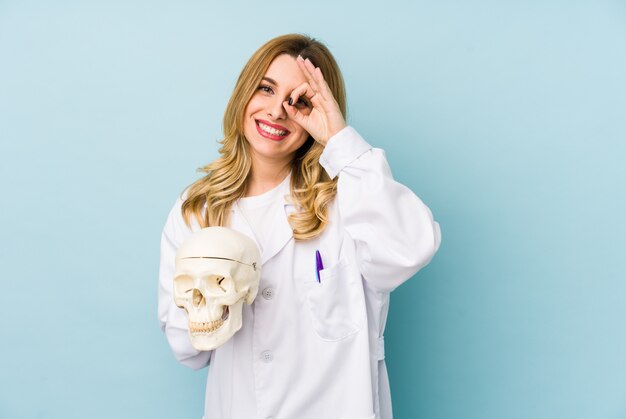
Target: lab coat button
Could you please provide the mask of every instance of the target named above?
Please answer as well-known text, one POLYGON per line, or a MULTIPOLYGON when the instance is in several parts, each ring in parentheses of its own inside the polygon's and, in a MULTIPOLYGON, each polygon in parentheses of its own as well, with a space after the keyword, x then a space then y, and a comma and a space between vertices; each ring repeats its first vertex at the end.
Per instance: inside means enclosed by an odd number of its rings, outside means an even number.
POLYGON ((267 350, 262 352, 260 357, 263 362, 268 363, 272 362, 273 359, 273 355, 271 351, 267 350))
POLYGON ((268 288, 263 289, 262 293, 263 299, 264 297, 267 301, 268 300, 272 299, 274 295, 274 290, 270 287, 266 287, 268 288))

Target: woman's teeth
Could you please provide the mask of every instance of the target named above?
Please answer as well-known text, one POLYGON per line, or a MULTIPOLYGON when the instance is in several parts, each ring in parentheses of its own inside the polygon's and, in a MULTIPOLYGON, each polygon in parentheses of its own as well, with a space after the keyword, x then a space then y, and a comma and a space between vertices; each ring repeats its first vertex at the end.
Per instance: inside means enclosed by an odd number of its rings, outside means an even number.
POLYGON ((265 132, 266 132, 272 135, 279 136, 284 136, 289 132, 286 130, 278 130, 264 124, 260 122, 258 122, 259 127, 265 132))

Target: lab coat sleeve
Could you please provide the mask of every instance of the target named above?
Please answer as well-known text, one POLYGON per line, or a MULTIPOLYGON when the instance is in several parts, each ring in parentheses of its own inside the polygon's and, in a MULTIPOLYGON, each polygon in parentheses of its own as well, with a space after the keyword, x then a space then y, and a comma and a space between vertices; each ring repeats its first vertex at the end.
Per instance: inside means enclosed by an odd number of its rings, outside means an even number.
POLYGON ((188 320, 185 311, 175 305, 173 297, 173 281, 175 269, 175 255, 178 247, 192 232, 182 218, 181 210, 182 200, 178 199, 168 216, 161 238, 161 247, 158 294, 158 317, 161 328, 165 333, 168 342, 177 360, 190 368, 199 369, 208 365, 211 351, 198 351, 192 346, 188 333, 188 320))
POLYGON ((383 150, 371 147, 352 127, 348 126, 331 138, 327 144, 319 161, 331 178, 338 176, 337 204, 341 224, 355 242, 357 259, 363 278, 376 289, 383 291, 391 291, 405 281, 430 262, 440 245, 441 235, 438 223, 434 221, 430 209, 408 188, 393 179, 383 150))

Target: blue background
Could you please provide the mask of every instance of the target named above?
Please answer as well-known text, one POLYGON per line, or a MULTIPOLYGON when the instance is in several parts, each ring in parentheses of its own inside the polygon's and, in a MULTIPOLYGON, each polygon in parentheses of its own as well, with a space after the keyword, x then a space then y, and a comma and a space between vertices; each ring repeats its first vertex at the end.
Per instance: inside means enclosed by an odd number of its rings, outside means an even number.
POLYGON ((393 294, 387 334, 387 354, 396 418, 462 419, 531 418, 626 418, 626 222, 626 168, 626 5, 624 1, 355 1, 273 2, 147 1, 0 1, 0 184, 2 195, 0 226, 0 418, 200 418, 206 371, 194 372, 176 363, 157 324, 156 301, 159 237, 167 212, 181 190, 198 177, 195 169, 215 158, 223 111, 240 70, 252 52, 268 39, 287 32, 306 32, 326 42, 341 65, 348 88, 349 120, 372 144, 385 149, 396 178, 411 187, 432 209, 443 230, 443 245, 432 263, 393 294))

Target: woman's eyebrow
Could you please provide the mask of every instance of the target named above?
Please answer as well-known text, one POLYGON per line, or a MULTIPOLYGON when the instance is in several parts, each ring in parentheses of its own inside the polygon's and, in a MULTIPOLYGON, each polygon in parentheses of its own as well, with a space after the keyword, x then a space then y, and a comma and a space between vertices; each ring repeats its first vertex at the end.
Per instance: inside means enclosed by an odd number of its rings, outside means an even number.
POLYGON ((277 84, 275 80, 269 77, 264 76, 263 79, 264 80, 274 85, 278 85, 277 84))

